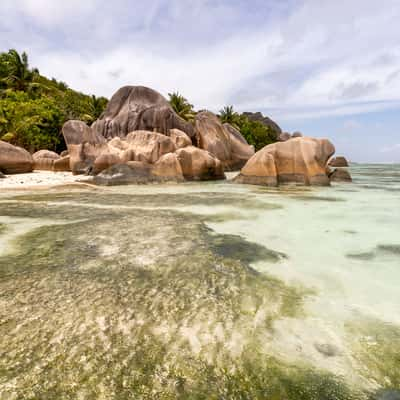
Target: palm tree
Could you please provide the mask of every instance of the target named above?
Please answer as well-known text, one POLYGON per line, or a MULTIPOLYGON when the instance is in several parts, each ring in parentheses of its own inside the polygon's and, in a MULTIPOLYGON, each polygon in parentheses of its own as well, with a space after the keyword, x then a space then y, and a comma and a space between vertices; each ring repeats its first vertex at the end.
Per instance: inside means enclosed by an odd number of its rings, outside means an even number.
POLYGON ((195 113, 193 109, 193 105, 188 102, 188 100, 177 92, 173 92, 168 94, 169 98, 169 102, 174 110, 179 116, 188 121, 192 121, 194 119, 195 113))
POLYGON ((236 125, 239 115, 234 111, 233 106, 226 106, 221 110, 220 111, 220 116, 221 122, 226 123, 233 124, 231 125, 236 125))
POLYGON ((84 121, 88 123, 92 123, 100 117, 104 110, 108 102, 106 98, 102 97, 97 97, 94 95, 92 95, 89 102, 88 107, 88 112, 81 117, 84 121))
POLYGON ((34 82, 39 75, 39 71, 36 69, 29 69, 28 57, 26 53, 24 52, 20 55, 16 49, 10 49, 6 55, 6 59, 5 63, 7 72, 5 78, 3 78, 3 82, 7 84, 7 86, 19 90, 23 91, 28 89, 32 89, 37 88, 38 84, 34 82))

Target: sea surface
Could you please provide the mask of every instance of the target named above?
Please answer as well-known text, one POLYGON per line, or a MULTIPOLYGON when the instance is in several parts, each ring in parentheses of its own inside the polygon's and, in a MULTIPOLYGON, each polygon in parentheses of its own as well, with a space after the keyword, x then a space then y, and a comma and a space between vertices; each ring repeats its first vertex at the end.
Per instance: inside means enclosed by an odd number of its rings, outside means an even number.
POLYGON ((69 186, 43 190, 3 190, 0 194, 0 400, 29 399, 366 399, 400 400, 400 165, 352 164, 351 171, 354 181, 323 188, 290 186, 275 188, 233 184, 229 181, 97 188, 69 186))

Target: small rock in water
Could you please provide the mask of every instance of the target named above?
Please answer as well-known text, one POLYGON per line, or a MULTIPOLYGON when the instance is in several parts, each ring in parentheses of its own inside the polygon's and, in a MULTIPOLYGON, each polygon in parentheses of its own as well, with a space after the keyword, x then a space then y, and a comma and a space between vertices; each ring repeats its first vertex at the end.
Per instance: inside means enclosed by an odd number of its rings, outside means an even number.
POLYGON ((340 350, 335 346, 331 344, 327 343, 315 343, 314 346, 320 353, 327 357, 332 357, 337 356, 340 354, 340 350))

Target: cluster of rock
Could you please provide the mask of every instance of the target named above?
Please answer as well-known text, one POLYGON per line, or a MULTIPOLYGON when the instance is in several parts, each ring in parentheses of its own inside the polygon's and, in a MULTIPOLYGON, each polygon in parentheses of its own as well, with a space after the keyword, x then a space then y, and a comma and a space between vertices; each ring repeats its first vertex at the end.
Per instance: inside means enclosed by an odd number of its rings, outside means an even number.
POLYGON ((338 157, 331 158, 328 163, 327 170, 327 174, 332 182, 352 182, 352 178, 350 173, 348 169, 349 164, 346 158, 342 156, 336 156, 338 157))
POLYGON ((287 183, 295 183, 305 185, 330 185, 330 179, 326 172, 328 161, 331 158, 335 151, 333 144, 326 139, 318 139, 306 137, 299 137, 283 142, 279 142, 266 146, 249 159, 249 160, 241 170, 239 175, 235 178, 235 182, 240 183, 274 186, 287 183))
POLYGON ((113 96, 101 118, 90 127, 80 121, 68 121, 63 127, 63 134, 68 149, 70 170, 75 174, 89 173, 95 175, 102 174, 95 182, 105 182, 106 177, 114 177, 118 181, 122 170, 131 177, 132 182, 140 182, 147 177, 148 181, 159 181, 208 180, 225 178, 224 171, 241 168, 254 153, 254 148, 250 146, 238 131, 228 124, 222 124, 216 115, 207 111, 198 113, 193 124, 182 119, 175 113, 166 99, 150 88, 129 86, 121 89, 113 96), (114 165, 124 165, 136 171, 130 173, 126 167, 115 168, 114 165), (111 171, 105 171, 112 167, 111 171))
POLYGON ((26 150, 20 147, 12 145, 4 141, 0 141, 0 172, 4 174, 11 174, 28 173, 34 170, 65 171, 70 171, 69 162, 69 157, 62 157, 53 151, 45 150, 40 150, 32 155, 26 150))
POLYGON ((115 93, 102 116, 89 127, 83 121, 69 121, 64 124, 62 131, 68 151, 60 155, 48 150, 42 150, 31 155, 26 150, 0 141, 0 171, 6 174, 28 172, 34 170, 71 171, 75 174, 94 174, 94 182, 100 184, 140 183, 172 181, 225 179, 224 171, 242 169, 235 182, 275 186, 290 182, 307 185, 327 185, 332 180, 348 179, 342 169, 332 170, 327 164, 336 150, 328 140, 304 137, 298 131, 293 134, 283 133, 278 125, 260 113, 244 113, 250 119, 259 121, 280 133, 278 142, 267 146, 255 153, 254 149, 234 127, 228 124, 222 124, 216 115, 208 111, 198 112, 193 123, 189 123, 177 115, 164 97, 154 90, 139 86, 125 86, 115 93))

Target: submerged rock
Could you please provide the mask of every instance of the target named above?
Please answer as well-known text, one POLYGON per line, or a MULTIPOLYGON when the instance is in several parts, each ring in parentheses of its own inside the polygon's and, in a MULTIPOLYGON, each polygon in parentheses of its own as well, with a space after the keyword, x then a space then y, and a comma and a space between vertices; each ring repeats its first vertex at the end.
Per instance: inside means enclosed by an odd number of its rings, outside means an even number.
POLYGON ((315 343, 314 346, 320 353, 327 357, 333 357, 339 355, 340 355, 340 350, 334 345, 327 343, 315 343))
POLYGON ((20 147, 14 146, 6 142, 0 140, 0 171, 6 174, 10 174, 27 173, 32 171, 33 167, 34 161, 30 153, 24 149, 20 147))
POLYGON ((329 175, 329 179, 333 182, 352 182, 352 178, 350 173, 347 169, 339 168, 335 168, 329 175))
POLYGON ((240 174, 235 178, 235 182, 253 184, 272 186, 288 183, 294 183, 306 185, 329 185, 330 183, 326 170, 326 166, 327 162, 335 150, 334 146, 326 139, 319 139, 304 137, 289 140, 285 142, 280 142, 266 146, 255 154, 246 164, 242 169, 240 174))

